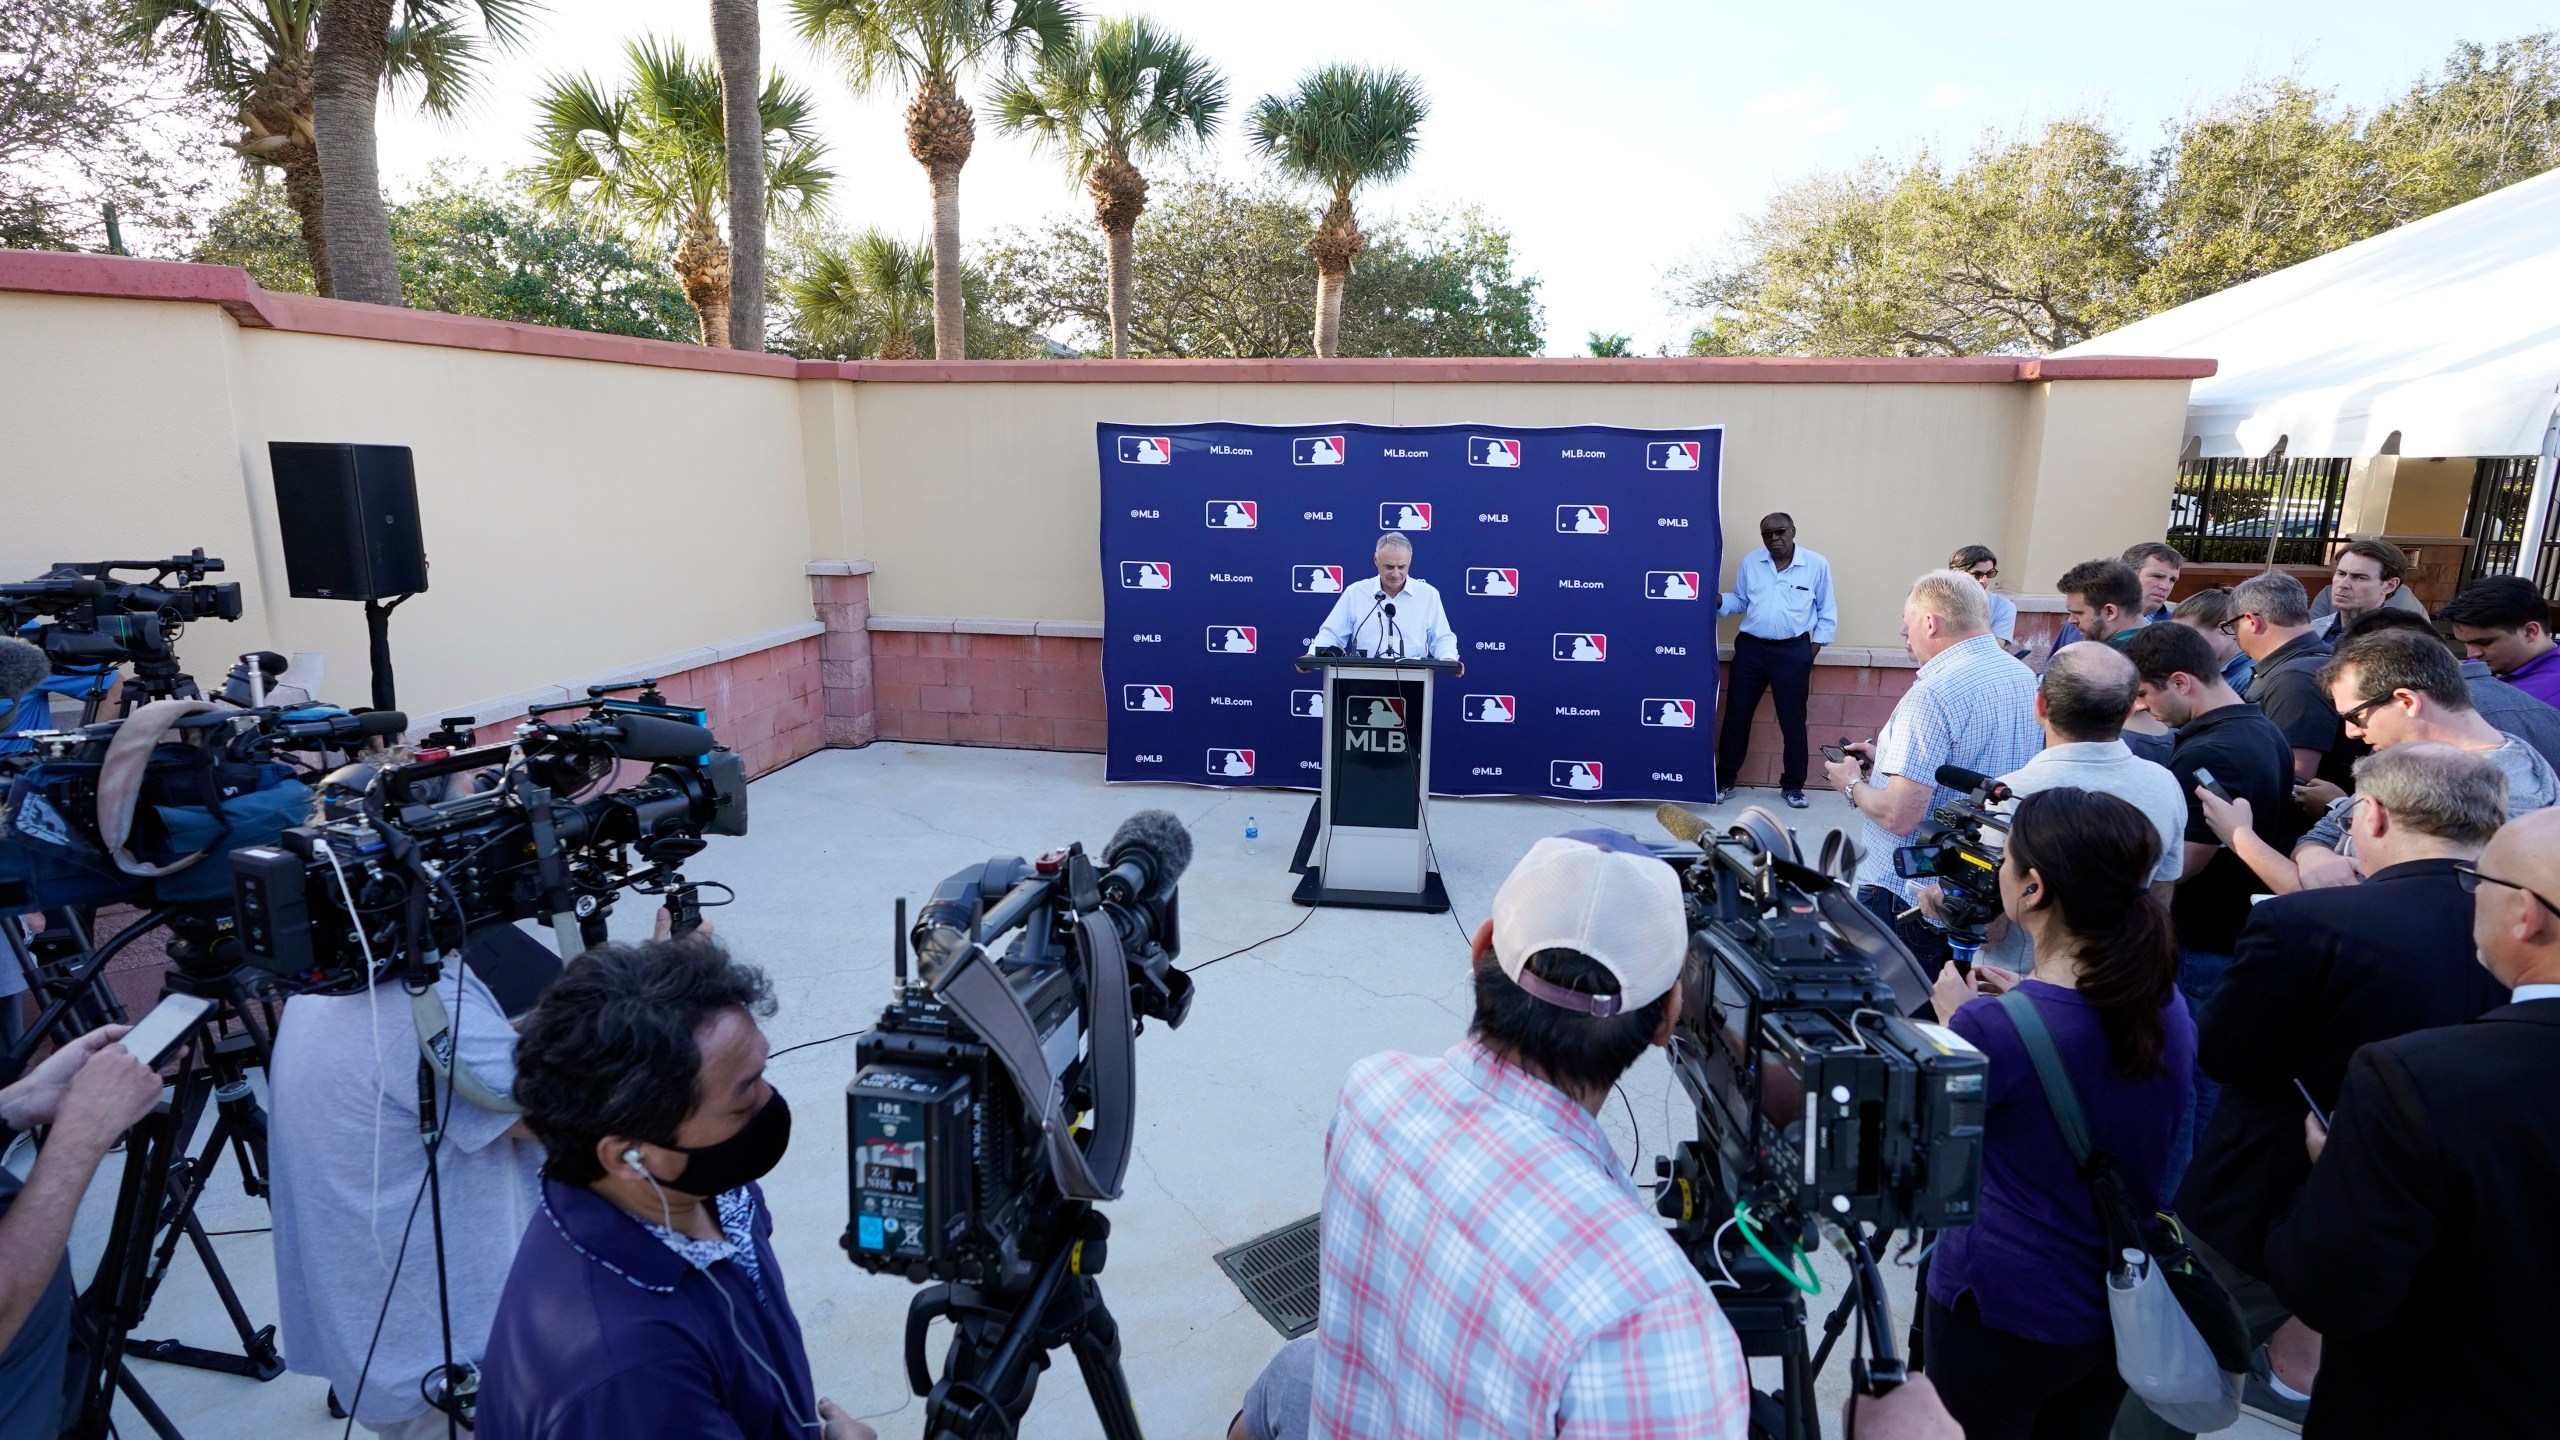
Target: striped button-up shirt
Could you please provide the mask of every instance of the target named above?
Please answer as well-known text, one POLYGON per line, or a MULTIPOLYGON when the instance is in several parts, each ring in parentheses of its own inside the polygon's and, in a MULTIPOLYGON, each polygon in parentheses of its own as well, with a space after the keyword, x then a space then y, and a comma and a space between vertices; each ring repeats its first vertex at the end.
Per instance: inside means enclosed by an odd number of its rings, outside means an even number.
MULTIPOLYGON (((1937 769, 1950 764, 1996 778, 2024 767, 2043 747, 2044 736, 2034 714, 2037 677, 1986 633, 1957 643, 1923 664, 1879 734, 1870 785, 1881 789, 1896 775, 1934 786, 1931 814, 1963 793, 1935 783, 1937 769)), ((1910 836, 1893 834, 1869 818, 1863 820, 1857 884, 1882 886, 1912 900, 1919 884, 1895 876, 1893 850, 1912 841, 1910 836)))
POLYGON ((1743 1437, 1749 1409, 1748 1379, 1736 1337, 1702 1281, 1639 1196, 1593 1116, 1556 1088, 1467 1041, 1436 1060, 1388 1052, 1353 1067, 1328 1137, 1319 1340, 1309 1435, 1367 1440, 1569 1436, 1595 1440, 1743 1437))

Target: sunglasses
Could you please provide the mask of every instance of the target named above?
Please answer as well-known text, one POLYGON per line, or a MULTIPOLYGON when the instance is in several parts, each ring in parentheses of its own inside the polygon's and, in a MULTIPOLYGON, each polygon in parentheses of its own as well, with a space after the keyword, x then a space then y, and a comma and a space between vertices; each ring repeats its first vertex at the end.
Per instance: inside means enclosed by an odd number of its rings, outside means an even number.
POLYGON ((1762 538, 1767 539, 1783 538, 1792 534, 1792 530, 1785 528, 1764 528, 1760 533, 1762 538))
POLYGON ((2472 861, 2456 861, 2453 866, 2461 887, 2466 893, 2476 895, 2481 884, 2485 883, 2515 890, 2532 897, 2538 904, 2556 917, 2560 917, 2560 906, 2529 887, 2518 883, 2487 875, 2479 870, 2472 861))
POLYGON ((1977 568, 1967 572, 1971 577, 1980 581, 1984 581, 1997 578, 2000 572, 1996 566, 1988 568, 1977 568))
POLYGON ((2347 711, 2340 712, 2340 718, 2343 725, 2363 728, 2366 718, 2373 710, 2395 698, 2397 690, 2369 699, 2347 711))

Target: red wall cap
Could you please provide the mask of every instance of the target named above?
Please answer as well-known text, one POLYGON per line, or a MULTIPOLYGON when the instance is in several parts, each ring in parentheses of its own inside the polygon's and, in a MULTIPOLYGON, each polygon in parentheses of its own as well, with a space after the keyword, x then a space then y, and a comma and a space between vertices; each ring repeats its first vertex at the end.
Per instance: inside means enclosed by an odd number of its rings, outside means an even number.
POLYGON ((264 291, 239 268, 84 254, 0 250, 0 290, 216 304, 245 327, 500 352, 741 374, 891 383, 1279 383, 1992 384, 2068 380, 2195 379, 2215 374, 2214 360, 2132 356, 1847 358, 1813 357, 1275 359, 1257 360, 816 361, 264 291))

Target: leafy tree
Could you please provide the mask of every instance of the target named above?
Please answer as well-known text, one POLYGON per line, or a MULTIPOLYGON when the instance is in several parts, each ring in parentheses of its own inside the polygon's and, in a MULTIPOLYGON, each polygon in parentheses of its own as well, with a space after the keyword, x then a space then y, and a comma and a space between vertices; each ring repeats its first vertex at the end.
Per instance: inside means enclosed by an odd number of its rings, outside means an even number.
POLYGON ((1428 108, 1418 81, 1403 71, 1331 65, 1310 73, 1289 96, 1264 96, 1250 116, 1252 146, 1289 179, 1322 185, 1332 197, 1309 245, 1318 270, 1315 351, 1322 358, 1338 354, 1345 285, 1366 242, 1352 209, 1352 196, 1360 186, 1397 177, 1409 169, 1428 108))
MULTIPOLYGON (((482 178, 463 180, 440 168, 414 194, 390 207, 388 217, 404 290, 417 307, 525 323, 670 340, 690 339, 697 323, 662 254, 642 253, 621 233, 593 233, 543 214, 521 188, 482 178)), ((241 265, 264 289, 315 293, 296 213, 273 186, 253 186, 216 214, 205 241, 188 257, 201 263, 241 265)))
POLYGON ((1042 57, 1030 76, 1001 85, 994 98, 1002 128, 1054 146, 1094 200, 1096 224, 1106 236, 1110 271, 1110 344, 1113 357, 1128 356, 1130 319, 1135 303, 1134 234, 1147 200, 1148 183, 1134 162, 1169 150, 1187 140, 1208 141, 1226 106, 1224 79, 1178 38, 1142 19, 1120 19, 1080 32, 1054 55, 1042 57))
MULTIPOLYGON (((783 322, 782 351, 810 358, 855 359, 909 359, 921 356, 933 338, 933 259, 929 236, 907 241, 872 228, 849 237, 825 232, 808 235, 785 254, 777 285, 783 322)), ((1037 358, 1046 352, 1040 339, 987 314, 985 276, 976 266, 966 266, 963 273, 969 354, 987 358, 1037 358)))
MULTIPOLYGON (((1315 313, 1306 281, 1315 228, 1305 207, 1270 182, 1238 182, 1195 171, 1159 187, 1151 218, 1136 234, 1135 264, 1148 278, 1132 312, 1130 354, 1142 357, 1268 358, 1309 354, 1315 313)), ((1357 354, 1467 356, 1536 354, 1542 322, 1535 277, 1514 273, 1510 237, 1475 209, 1381 228, 1343 291, 1342 346, 1357 354)), ((1023 332, 1075 337, 1107 335, 1110 320, 1108 259, 1091 226, 1065 217, 1033 231, 1006 231, 981 253, 993 315, 1023 332)))
MULTIPOLYGON (((631 224, 675 235, 674 269, 700 319, 701 343, 718 346, 730 337, 730 253, 717 225, 725 206, 728 174, 722 88, 712 64, 695 58, 679 44, 644 38, 629 44, 626 87, 608 94, 590 77, 553 77, 541 99, 532 182, 534 196, 550 213, 578 218, 596 232, 631 224)), ((825 167, 807 91, 786 84, 777 71, 767 79, 760 102, 769 210, 805 211, 829 190, 834 173, 825 167)))
POLYGON ((173 57, 138 52, 120 41, 115 0, 0 0, 0 249, 64 249, 104 243, 104 205, 115 203, 126 223, 150 232, 181 233, 197 221, 214 177, 203 156, 215 143, 184 69, 173 57))
POLYGON ((1631 337, 1623 333, 1604 333, 1596 330, 1587 333, 1587 354, 1593 358, 1626 358, 1633 355, 1633 342, 1631 337))
POLYGON ((852 88, 859 93, 884 88, 914 92, 904 116, 909 152, 927 172, 933 200, 935 355, 943 359, 965 359, 966 334, 958 196, 959 175, 974 146, 975 116, 958 88, 965 75, 989 62, 1009 71, 1026 50, 1053 57, 1069 43, 1078 14, 1065 0, 791 0, 802 37, 837 54, 852 88))

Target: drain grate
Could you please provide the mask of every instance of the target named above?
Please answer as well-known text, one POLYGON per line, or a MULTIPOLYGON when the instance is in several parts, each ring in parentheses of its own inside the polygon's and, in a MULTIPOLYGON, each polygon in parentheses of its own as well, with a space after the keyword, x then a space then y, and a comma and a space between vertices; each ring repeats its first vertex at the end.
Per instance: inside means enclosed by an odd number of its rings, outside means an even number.
POLYGON ((1320 1216, 1310 1216, 1217 1254, 1217 1262, 1262 1317, 1284 1336, 1293 1339, 1311 1332, 1317 1324, 1320 1270, 1320 1216))

